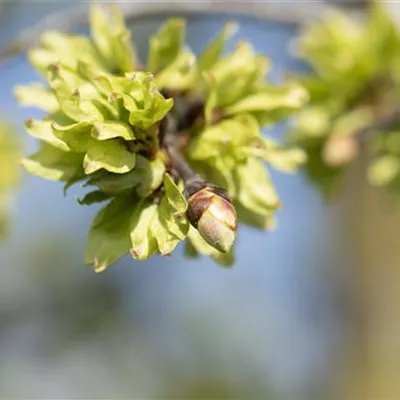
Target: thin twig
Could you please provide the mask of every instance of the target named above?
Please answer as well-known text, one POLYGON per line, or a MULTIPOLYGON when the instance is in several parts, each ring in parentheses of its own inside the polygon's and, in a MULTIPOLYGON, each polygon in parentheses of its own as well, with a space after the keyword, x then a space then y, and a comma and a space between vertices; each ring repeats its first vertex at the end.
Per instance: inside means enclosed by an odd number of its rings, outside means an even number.
POLYGON ((188 164, 184 158, 180 150, 179 146, 179 142, 178 138, 180 134, 177 129, 178 123, 173 116, 168 114, 164 119, 162 125, 162 137, 161 146, 165 148, 170 158, 171 163, 174 170, 176 170, 180 177, 184 182, 191 181, 197 179, 201 179, 192 169, 188 164))

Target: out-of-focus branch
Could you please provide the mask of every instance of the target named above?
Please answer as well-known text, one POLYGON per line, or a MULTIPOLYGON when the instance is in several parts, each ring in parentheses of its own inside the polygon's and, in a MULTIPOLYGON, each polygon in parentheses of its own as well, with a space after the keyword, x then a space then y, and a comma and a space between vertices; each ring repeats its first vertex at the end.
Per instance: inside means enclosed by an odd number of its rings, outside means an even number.
MULTIPOLYGON (((210 14, 226 13, 244 15, 260 20, 280 22, 294 26, 302 25, 311 19, 319 17, 327 5, 324 1, 317 0, 281 2, 256 1, 225 1, 217 0, 211 1, 207 0, 186 2, 182 1, 161 1, 122 3, 117 5, 128 22, 132 22, 138 19, 159 15, 190 15, 195 13, 210 14)), ((49 15, 35 26, 24 31, 7 45, 0 49, 0 62, 25 52, 37 44, 41 33, 48 29, 56 29, 62 31, 72 31, 88 26, 88 14, 87 5, 76 7, 49 15)), ((338 3, 342 6, 354 5, 350 3, 338 3)))
POLYGON ((370 139, 374 135, 378 132, 390 130, 392 128, 397 128, 400 124, 400 108, 394 110, 386 115, 379 118, 375 119, 373 123, 356 131, 355 136, 360 144, 362 144, 370 139))

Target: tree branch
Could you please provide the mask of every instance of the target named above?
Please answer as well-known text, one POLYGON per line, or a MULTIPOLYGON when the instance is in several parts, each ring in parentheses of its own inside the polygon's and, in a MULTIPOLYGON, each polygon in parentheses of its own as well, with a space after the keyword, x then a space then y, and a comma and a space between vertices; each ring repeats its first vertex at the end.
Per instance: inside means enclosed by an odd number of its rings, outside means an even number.
MULTIPOLYGON (((325 2, 320 0, 304 1, 297 1, 284 3, 249 1, 218 1, 180 2, 149 2, 117 3, 127 22, 130 23, 147 17, 175 15, 214 14, 234 13, 260 20, 277 22, 287 24, 296 27, 320 16, 327 6, 325 2)), ((51 14, 34 26, 24 31, 8 44, 0 49, 0 62, 16 56, 29 50, 38 44, 41 33, 48 29, 55 29, 66 32, 74 31, 80 28, 87 27, 88 23, 88 13, 87 6, 80 6, 51 14)), ((355 8, 360 8, 361 2, 345 3, 336 2, 342 7, 355 8)))
POLYGON ((367 126, 362 128, 355 132, 355 136, 360 144, 362 144, 369 140, 379 131, 391 129, 396 127, 400 125, 400 108, 393 111, 387 115, 377 119, 371 124, 367 126))

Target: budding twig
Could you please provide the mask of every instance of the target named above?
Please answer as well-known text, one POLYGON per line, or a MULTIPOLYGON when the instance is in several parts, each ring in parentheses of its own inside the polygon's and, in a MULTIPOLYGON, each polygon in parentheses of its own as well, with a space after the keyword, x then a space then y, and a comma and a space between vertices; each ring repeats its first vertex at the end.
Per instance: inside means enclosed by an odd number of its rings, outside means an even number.
POLYGON ((237 226, 237 218, 235 209, 226 191, 206 181, 193 171, 182 155, 179 143, 179 138, 183 133, 177 128, 186 124, 189 120, 188 116, 193 115, 193 109, 198 109, 198 106, 191 109, 189 105, 186 111, 181 114, 181 122, 172 114, 168 114, 164 119, 161 126, 160 139, 161 146, 167 151, 172 165, 172 170, 177 172, 179 176, 183 181, 185 186, 185 196, 188 201, 188 207, 186 213, 187 218, 192 226, 197 229, 200 234, 207 243, 219 251, 225 253, 229 252, 233 245, 236 236, 237 226))

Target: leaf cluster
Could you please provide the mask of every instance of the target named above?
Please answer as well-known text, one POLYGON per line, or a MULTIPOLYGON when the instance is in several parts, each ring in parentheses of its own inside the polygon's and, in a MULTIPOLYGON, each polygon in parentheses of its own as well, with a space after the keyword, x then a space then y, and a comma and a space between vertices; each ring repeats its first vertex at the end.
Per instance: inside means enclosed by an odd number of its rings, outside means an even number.
POLYGON ((261 129, 283 120, 299 109, 307 99, 307 93, 299 84, 290 81, 276 87, 265 80, 270 61, 258 54, 248 42, 240 42, 230 54, 224 55, 225 44, 237 28, 231 23, 227 24, 197 57, 185 43, 185 20, 171 17, 150 39, 147 63, 139 60, 130 32, 117 8, 96 6, 90 8, 91 37, 79 36, 52 31, 42 34, 40 47, 29 52, 29 61, 46 82, 15 87, 16 96, 22 105, 40 107, 45 113, 41 120, 28 120, 25 125, 26 132, 40 141, 39 151, 23 160, 24 167, 31 173, 46 179, 65 182, 65 190, 78 181, 92 189, 79 202, 84 205, 107 201, 94 220, 89 232, 85 261, 100 272, 130 251, 133 259, 144 260, 155 254, 169 255, 180 241, 188 237, 187 255, 206 254, 225 265, 232 264, 232 254, 223 255, 203 240, 195 228, 189 224, 186 215, 188 205, 184 192, 184 181, 174 170, 173 161, 162 144, 162 125, 167 115, 180 120, 182 113, 194 99, 200 99, 200 112, 178 132, 176 139, 184 143, 180 148, 186 161, 197 174, 228 191, 241 221, 256 226, 266 228, 280 203, 265 163, 286 172, 292 172, 305 161, 305 154, 300 149, 285 146, 261 134, 261 129))
POLYGON ((329 194, 338 188, 348 165, 357 158, 361 150, 368 152, 370 161, 367 174, 370 184, 394 188, 400 188, 400 159, 399 155, 400 127, 398 120, 398 104, 400 97, 400 31, 381 3, 372 3, 364 17, 358 20, 341 11, 332 9, 326 13, 321 21, 311 23, 304 30, 298 41, 298 53, 311 67, 312 73, 298 78, 309 92, 310 98, 309 104, 299 113, 294 130, 291 134, 291 141, 305 149, 308 155, 307 172, 310 178, 325 192, 329 194))

